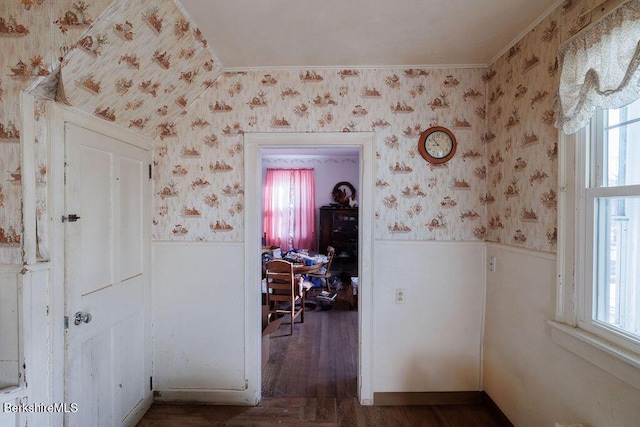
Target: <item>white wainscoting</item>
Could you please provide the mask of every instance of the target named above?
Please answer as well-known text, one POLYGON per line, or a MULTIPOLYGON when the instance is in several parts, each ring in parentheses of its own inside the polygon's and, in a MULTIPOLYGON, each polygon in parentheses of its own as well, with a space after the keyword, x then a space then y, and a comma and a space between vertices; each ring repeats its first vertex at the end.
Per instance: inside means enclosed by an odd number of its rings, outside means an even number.
MULTIPOLYGON (((0 409, 6 402, 12 405, 31 404, 48 404, 53 402, 52 370, 53 366, 52 360, 51 317, 49 309, 51 305, 50 280, 50 271, 48 263, 26 266, 21 265, 9 266, 0 266, 0 297, 4 300, 0 320, 3 331, 1 357, 9 359, 18 358, 12 366, 20 376, 17 386, 0 390, 0 409), (6 306, 6 296, 16 305, 6 306)), ((0 427, 11 427, 31 425, 44 426, 56 425, 56 415, 44 412, 7 412, 0 410, 0 427)))
MULTIPOLYGON (((13 405, 21 403, 28 393, 18 379, 18 374, 22 372, 19 367, 20 352, 19 345, 19 337, 21 310, 19 309, 21 300, 19 266, 0 266, 0 367, 3 377, 0 381, 3 385, 15 384, 15 386, 4 386, 0 393, 0 403, 3 409, 5 402, 13 405)), ((17 414, 0 409, 0 427, 11 427, 22 426, 26 421, 24 414, 17 414)))
POLYGON ((481 391, 481 346, 484 304, 485 246, 484 242, 388 241, 377 241, 375 247, 374 278, 375 282, 374 301, 374 351, 373 388, 375 392, 414 392, 481 391), (404 289, 405 304, 396 304, 396 289, 404 289))
MULTIPOLYGON (((152 285, 154 318, 153 323, 153 378, 157 401, 183 401, 244 404, 254 404, 253 396, 247 396, 245 337, 245 322, 244 247, 242 243, 205 243, 153 242, 152 285)), ((255 297, 259 296, 257 283, 255 297)))
POLYGON ((552 331, 547 321, 554 318, 556 294, 556 255, 527 250, 511 246, 488 243, 487 256, 496 256, 496 272, 487 272, 487 290, 484 343, 483 388, 513 424, 522 427, 552 426, 556 422, 571 424, 576 423, 592 426, 626 426, 637 425, 640 418, 640 391, 601 369, 554 343, 551 337, 552 331))
POLYGON ((18 332, 19 326, 18 322, 20 313, 19 308, 18 278, 16 271, 0 271, 0 389, 4 389, 10 386, 17 386, 19 382, 19 361, 18 332))
MULTIPOLYGON (((479 391, 481 382, 481 346, 484 300, 484 274, 485 246, 483 242, 418 242, 382 241, 375 243, 374 283, 361 283, 360 287, 369 286, 373 296, 372 320, 374 341, 373 350, 368 359, 372 360, 371 380, 373 392, 479 391), (395 304, 395 291, 398 287, 405 290, 406 303, 395 304)), ((243 243, 195 243, 157 242, 153 244, 154 334, 154 390, 158 391, 157 401, 197 401, 215 403, 255 404, 256 384, 248 384, 247 378, 254 378, 251 341, 244 336, 249 327, 245 301, 243 243)))

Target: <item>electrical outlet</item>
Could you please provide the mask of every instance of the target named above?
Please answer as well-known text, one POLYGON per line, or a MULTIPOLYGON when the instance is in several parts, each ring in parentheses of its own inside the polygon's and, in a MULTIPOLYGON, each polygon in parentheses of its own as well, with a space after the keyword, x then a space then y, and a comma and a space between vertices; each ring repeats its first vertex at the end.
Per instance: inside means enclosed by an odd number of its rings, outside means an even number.
POLYGON ((396 289, 395 294, 395 300, 396 304, 404 304, 405 302, 405 290, 403 289, 396 289))
POLYGON ((496 271, 496 257, 494 256, 490 256, 489 259, 489 271, 495 273, 496 271))

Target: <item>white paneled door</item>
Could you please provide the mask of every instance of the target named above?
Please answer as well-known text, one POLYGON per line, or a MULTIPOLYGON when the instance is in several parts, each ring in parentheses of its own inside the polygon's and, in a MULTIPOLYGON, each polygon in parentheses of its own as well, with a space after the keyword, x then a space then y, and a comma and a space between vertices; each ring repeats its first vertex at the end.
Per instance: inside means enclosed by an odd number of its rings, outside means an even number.
POLYGON ((68 324, 66 331, 65 403, 76 404, 65 416, 65 426, 134 426, 151 402, 151 357, 149 291, 149 210, 150 184, 149 174, 150 152, 126 142, 68 123, 65 127, 66 184, 65 205, 65 270, 66 284, 65 307, 68 324))

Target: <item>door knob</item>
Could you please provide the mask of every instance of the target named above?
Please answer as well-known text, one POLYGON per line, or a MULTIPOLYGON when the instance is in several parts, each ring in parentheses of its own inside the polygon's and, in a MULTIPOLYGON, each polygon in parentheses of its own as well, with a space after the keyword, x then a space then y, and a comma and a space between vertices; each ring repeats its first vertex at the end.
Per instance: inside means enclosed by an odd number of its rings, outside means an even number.
POLYGON ((85 322, 83 323, 88 323, 91 321, 92 317, 90 313, 87 313, 77 312, 74 317, 74 324, 76 325, 80 325, 80 323, 85 322))

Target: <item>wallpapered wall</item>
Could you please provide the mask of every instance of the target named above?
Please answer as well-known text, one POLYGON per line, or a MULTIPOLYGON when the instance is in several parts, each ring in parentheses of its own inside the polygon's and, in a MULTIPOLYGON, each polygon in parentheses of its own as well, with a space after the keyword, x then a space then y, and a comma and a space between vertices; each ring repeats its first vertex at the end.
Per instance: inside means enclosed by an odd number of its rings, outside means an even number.
MULTIPOLYGON (((153 138, 171 131, 171 124, 188 106, 221 72, 221 65, 196 27, 187 20, 173 1, 159 0, 128 1, 94 0, 7 0, 0 3, 0 101, 0 169, 3 175, 0 180, 0 263, 17 263, 21 262, 20 243, 21 221, 20 117, 19 94, 40 78, 48 79, 45 92, 55 90, 58 80, 56 71, 64 55, 58 98, 89 113, 153 138)), ((47 198, 48 138, 46 126, 47 102, 39 99, 35 109, 37 210, 40 258, 47 258, 47 198)))
POLYGON ((487 240, 547 251, 555 252, 557 240, 557 210, 558 130, 554 127, 555 119, 553 111, 554 96, 559 80, 559 66, 556 55, 559 45, 591 22, 591 16, 585 13, 603 1, 599 0, 580 1, 576 0, 567 0, 513 46, 484 73, 484 78, 487 82, 487 133, 482 137, 486 151, 488 215, 487 224, 487 240))
POLYGON ((216 58, 198 29, 189 21, 172 1, 161 0, 128 1, 118 0, 109 8, 64 58, 61 69, 61 89, 57 96, 74 106, 120 126, 131 129, 151 138, 171 135, 173 122, 221 73, 222 65, 216 58))
POLYGON ((485 73, 488 83, 487 134, 483 136, 487 157, 487 195, 489 211, 487 226, 488 240, 538 249, 553 251, 557 240, 556 220, 557 174, 557 131, 554 126, 553 96, 558 80, 558 65, 556 59, 559 36, 558 13, 553 14, 515 45, 485 73))
MULTIPOLYGON (((20 241, 21 225, 21 191, 22 176, 20 164, 20 92, 27 88, 40 76, 46 76, 59 63, 59 59, 109 4, 110 0, 77 1, 43 0, 2 0, 0 6, 0 98, 0 263, 21 263, 20 241)), ((40 162, 36 166, 38 175, 36 178, 41 188, 46 188, 46 163, 40 162)), ((44 152, 43 146, 37 145, 36 150, 40 153, 44 152)))
POLYGON ((376 237, 391 239, 481 239, 485 209, 478 196, 484 193, 484 181, 475 171, 483 165, 483 150, 480 138, 484 128, 484 87, 480 69, 289 69, 284 70, 225 73, 194 104, 175 126, 176 135, 159 141, 155 155, 157 193, 154 238, 161 240, 177 239, 218 241, 243 239, 243 132, 308 132, 375 131, 377 140, 376 203, 376 237), (417 140, 422 131, 435 124, 451 127, 459 142, 459 154, 446 167, 432 168, 417 152, 417 140), (196 217, 185 214, 198 211, 196 217))
MULTIPOLYGON (((488 69, 285 69, 230 73, 217 77, 222 67, 197 30, 172 2, 160 0, 116 1, 101 20, 94 22, 108 6, 108 0, 13 0, 0 3, 0 163, 0 263, 20 263, 21 195, 19 94, 39 76, 47 75, 65 53, 60 92, 73 105, 99 117, 156 139, 155 161, 156 203, 153 235, 156 240, 242 241, 243 237, 243 132, 304 132, 375 131, 377 137, 376 194, 376 238, 458 240, 487 239, 544 251, 555 251, 557 159, 556 134, 551 114, 552 96, 558 78, 555 54, 559 42, 589 21, 580 15, 598 0, 568 0, 488 69), (421 131, 434 124, 450 127, 460 142, 456 157, 444 167, 433 168, 420 157, 415 146, 421 131)), ((39 219, 46 218, 47 133, 45 124, 46 102, 36 103, 36 175, 39 219)))

